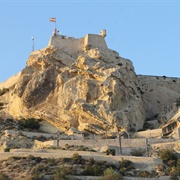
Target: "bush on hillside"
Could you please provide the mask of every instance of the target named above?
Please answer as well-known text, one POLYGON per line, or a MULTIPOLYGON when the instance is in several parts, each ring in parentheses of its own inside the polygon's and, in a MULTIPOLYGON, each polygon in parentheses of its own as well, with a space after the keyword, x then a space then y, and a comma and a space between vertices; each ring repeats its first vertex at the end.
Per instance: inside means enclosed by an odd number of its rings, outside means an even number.
POLYGON ((160 153, 160 157, 162 160, 167 166, 171 166, 171 167, 175 165, 176 165, 177 161, 177 157, 176 156, 172 150, 166 149, 167 150, 162 150, 160 153))
POLYGON ((150 177, 150 173, 148 171, 144 170, 145 171, 141 171, 139 174, 140 177, 148 177, 146 178, 150 177))
POLYGON ((123 178, 120 174, 111 168, 109 168, 105 170, 104 173, 103 178, 102 176, 101 180, 122 180, 123 178))
POLYGON ((81 164, 83 160, 82 155, 81 157, 78 153, 74 153, 71 158, 72 158, 72 162, 76 164, 81 164))
POLYGON ((96 161, 93 165, 87 164, 86 165, 84 169, 84 170, 83 174, 85 175, 94 176, 98 176, 102 175, 104 168, 101 163, 97 162, 96 161))
POLYGON ((106 151, 106 155, 110 155, 115 156, 115 149, 111 149, 109 147, 106 151))
POLYGON ((6 147, 5 149, 4 147, 4 152, 10 152, 10 148, 6 147))
POLYGON ((140 149, 134 149, 131 151, 131 155, 134 156, 143 156, 144 152, 143 149, 139 148, 140 149))
POLYGON ((33 130, 34 129, 39 129, 40 127, 40 125, 39 120, 38 120, 34 118, 31 118, 27 119, 23 119, 19 121, 19 124, 20 128, 25 128, 33 130))
POLYGON ((68 167, 63 167, 65 166, 61 167, 56 171, 54 177, 53 175, 52 180, 62 180, 60 179, 64 180, 68 179, 66 176, 71 174, 72 173, 72 169, 68 167))
POLYGON ((136 168, 133 167, 133 163, 129 160, 126 160, 122 158, 121 162, 120 160, 119 163, 119 171, 122 175, 126 175, 124 174, 128 171, 130 171, 136 168))

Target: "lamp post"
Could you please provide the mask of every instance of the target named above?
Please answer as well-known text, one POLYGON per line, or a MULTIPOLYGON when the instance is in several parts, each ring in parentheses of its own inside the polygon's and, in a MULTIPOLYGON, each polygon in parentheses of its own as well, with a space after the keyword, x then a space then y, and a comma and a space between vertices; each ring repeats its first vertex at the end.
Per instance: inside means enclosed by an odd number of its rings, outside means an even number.
POLYGON ((32 35, 32 53, 34 50, 34 37, 32 35))
POLYGON ((146 146, 147 156, 149 157, 150 156, 149 151, 150 146, 149 139, 150 138, 146 138, 146 146))
POLYGON ((119 152, 121 156, 122 154, 122 149, 121 136, 121 132, 120 134, 118 130, 119 143, 119 152))

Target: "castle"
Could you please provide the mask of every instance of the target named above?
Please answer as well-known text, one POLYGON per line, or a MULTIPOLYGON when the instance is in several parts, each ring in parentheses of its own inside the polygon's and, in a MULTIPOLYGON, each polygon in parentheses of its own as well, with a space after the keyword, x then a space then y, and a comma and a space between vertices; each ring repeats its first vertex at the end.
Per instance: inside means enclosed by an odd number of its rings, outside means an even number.
POLYGON ((104 29, 100 32, 99 36, 98 34, 87 34, 85 37, 76 39, 72 37, 66 37, 68 36, 54 34, 51 38, 49 42, 48 46, 54 46, 55 48, 59 48, 65 51, 73 54, 79 52, 83 52, 84 50, 88 50, 92 48, 97 48, 104 51, 104 50, 108 49, 107 45, 104 38, 105 38, 106 34, 106 30, 104 29))

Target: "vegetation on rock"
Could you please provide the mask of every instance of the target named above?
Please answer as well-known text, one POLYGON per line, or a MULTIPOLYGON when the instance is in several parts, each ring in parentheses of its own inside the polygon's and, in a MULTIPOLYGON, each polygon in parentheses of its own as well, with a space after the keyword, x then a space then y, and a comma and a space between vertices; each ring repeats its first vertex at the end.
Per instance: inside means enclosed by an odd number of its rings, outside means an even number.
POLYGON ((178 179, 177 176, 180 176, 180 160, 177 156, 177 154, 171 150, 167 149, 163 150, 162 149, 160 156, 160 157, 162 160, 164 164, 164 165, 163 169, 166 175, 170 175, 172 180, 174 180, 178 179))
POLYGON ((143 156, 144 152, 143 149, 139 148, 140 149, 134 149, 131 151, 131 155, 134 156, 143 156))
POLYGON ((110 155, 115 156, 115 149, 111 149, 109 147, 106 151, 106 155, 110 155))
POLYGON ((27 119, 23 119, 19 121, 19 125, 21 128, 25 128, 33 130, 35 129, 39 129, 40 127, 40 123, 39 122, 40 120, 33 118, 29 118, 27 119))
POLYGON ((116 171, 111 168, 109 168, 105 170, 104 173, 103 178, 102 176, 101 180, 123 180, 123 177, 116 171))

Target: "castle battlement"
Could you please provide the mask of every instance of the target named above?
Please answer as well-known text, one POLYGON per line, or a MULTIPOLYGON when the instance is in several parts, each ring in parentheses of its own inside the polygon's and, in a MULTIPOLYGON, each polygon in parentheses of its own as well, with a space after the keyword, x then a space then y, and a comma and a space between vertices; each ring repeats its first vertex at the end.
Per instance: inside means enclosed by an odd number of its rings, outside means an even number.
MULTIPOLYGON (((73 54, 79 52, 83 52, 81 51, 97 48, 104 51, 105 50, 108 48, 105 41, 104 37, 107 35, 101 31, 101 33, 100 35, 96 34, 88 34, 84 37, 82 38, 76 39, 72 37, 62 36, 64 35, 58 35, 52 36, 48 44, 48 46, 54 46, 55 48, 59 48, 65 51, 73 54)), ((102 31, 105 32, 105 31, 106 30, 102 31)))

